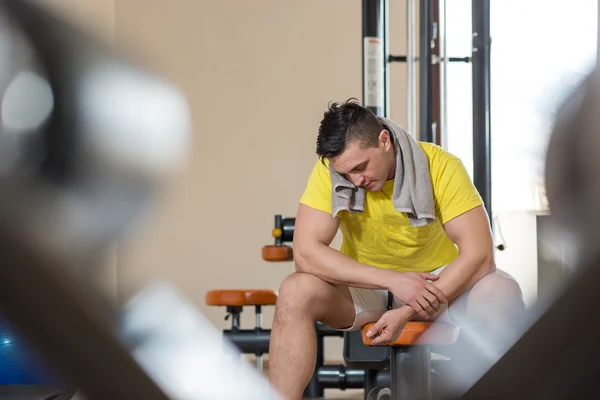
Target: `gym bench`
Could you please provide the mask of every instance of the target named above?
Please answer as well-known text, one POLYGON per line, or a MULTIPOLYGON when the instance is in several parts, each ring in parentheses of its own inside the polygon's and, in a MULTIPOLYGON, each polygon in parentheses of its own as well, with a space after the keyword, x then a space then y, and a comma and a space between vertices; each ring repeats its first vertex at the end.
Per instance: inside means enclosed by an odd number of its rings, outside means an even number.
POLYGON ((256 354, 256 367, 259 371, 263 371, 263 364, 262 355, 269 352, 270 334, 270 329, 262 329, 262 306, 275 306, 277 299, 277 295, 274 291, 266 289, 243 289, 241 290, 213 290, 206 293, 205 298, 206 304, 212 306, 225 306, 227 314, 224 319, 232 318, 232 322, 231 329, 222 331, 242 353, 256 354), (240 315, 245 306, 254 306, 255 310, 256 321, 254 329, 241 329, 240 315))
MULTIPOLYGON (((389 361, 389 388, 376 388, 380 393, 375 397, 379 400, 430 400, 432 396, 431 373, 431 353, 429 345, 453 345, 458 338, 459 328, 448 324, 433 322, 409 321, 405 326, 399 336, 391 346, 391 355, 389 361)), ((375 324, 371 323, 364 326, 362 330, 362 339, 364 344, 368 346, 374 346, 366 334, 369 328, 375 324)))
MULTIPOLYGON (((270 336, 271 330, 262 328, 262 306, 276 305, 277 295, 274 291, 267 289, 230 289, 228 290, 213 290, 206 293, 205 298, 206 305, 226 307, 226 319, 231 317, 232 321, 230 329, 223 330, 223 333, 241 353, 257 355, 256 368, 261 372, 263 368, 262 356, 269 353, 270 336), (253 329, 241 329, 240 315, 244 307, 255 306, 256 324, 253 329)), ((324 388, 336 388, 344 390, 350 388, 363 388, 364 384, 366 371, 361 368, 349 368, 344 365, 324 365, 324 338, 330 336, 342 337, 344 333, 332 329, 317 321, 315 327, 317 338, 317 359, 314 373, 304 392, 304 398, 323 398, 324 388)))

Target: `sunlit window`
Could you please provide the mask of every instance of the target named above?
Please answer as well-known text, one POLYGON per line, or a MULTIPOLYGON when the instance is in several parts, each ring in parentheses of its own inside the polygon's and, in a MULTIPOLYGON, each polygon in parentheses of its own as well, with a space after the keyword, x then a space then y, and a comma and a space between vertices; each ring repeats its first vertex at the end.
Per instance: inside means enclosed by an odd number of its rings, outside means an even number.
MULTIPOLYGON (((572 87, 588 72, 595 62, 597 45, 597 0, 575 0, 568 3, 543 0, 503 0, 491 2, 491 33, 492 39, 491 70, 492 198, 493 210, 527 210, 538 209, 543 205, 538 196, 542 181, 544 155, 553 113, 557 104, 572 87)), ((471 64, 451 63, 447 70, 447 148, 464 161, 472 175, 471 64)), ((471 54, 471 0, 447 0, 447 55, 460 57, 471 54)))

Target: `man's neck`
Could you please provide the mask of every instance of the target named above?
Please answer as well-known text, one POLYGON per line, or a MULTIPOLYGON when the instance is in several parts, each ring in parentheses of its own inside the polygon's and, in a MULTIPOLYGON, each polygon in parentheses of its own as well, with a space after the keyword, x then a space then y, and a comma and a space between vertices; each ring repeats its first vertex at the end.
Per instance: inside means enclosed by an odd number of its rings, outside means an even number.
POLYGON ((393 180, 395 176, 396 170, 396 153, 395 155, 396 150, 394 146, 393 148, 393 151, 391 155, 392 157, 391 163, 390 166, 390 171, 389 169, 387 180, 393 180))

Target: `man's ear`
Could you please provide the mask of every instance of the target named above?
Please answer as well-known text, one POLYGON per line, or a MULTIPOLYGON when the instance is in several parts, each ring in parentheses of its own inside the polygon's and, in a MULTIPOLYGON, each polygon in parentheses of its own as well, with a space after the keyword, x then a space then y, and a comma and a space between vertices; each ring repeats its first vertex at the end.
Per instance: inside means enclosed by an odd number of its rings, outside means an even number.
POLYGON ((379 137, 379 145, 382 149, 386 150, 390 149, 392 144, 390 134, 388 130, 384 129, 380 132, 379 137))

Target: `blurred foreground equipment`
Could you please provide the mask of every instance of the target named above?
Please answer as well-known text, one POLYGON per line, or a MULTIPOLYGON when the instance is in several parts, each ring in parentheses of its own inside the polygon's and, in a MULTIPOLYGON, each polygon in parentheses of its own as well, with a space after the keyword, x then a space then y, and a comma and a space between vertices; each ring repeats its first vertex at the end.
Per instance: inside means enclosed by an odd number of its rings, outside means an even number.
POLYGON ((600 170, 600 72, 596 67, 563 104, 557 115, 547 153, 546 164, 546 190, 552 215, 563 235, 570 241, 569 253, 573 253, 574 272, 549 303, 536 305, 530 312, 530 326, 520 339, 462 398, 467 399, 526 399, 531 400, 600 398, 600 387, 597 382, 600 371, 600 360, 597 356, 600 352, 600 320, 597 308, 600 298, 600 188, 598 181, 600 170))
POLYGON ((148 209, 164 181, 184 162, 191 127, 186 98, 173 86, 127 60, 79 30, 43 10, 37 3, 21 0, 0 0, 0 261, 4 269, 0 284, 0 312, 68 386, 80 390, 87 399, 267 399, 276 398, 265 380, 220 338, 219 333, 174 289, 165 284, 142 291, 124 310, 114 310, 89 279, 83 279, 112 243, 129 230, 148 209))

